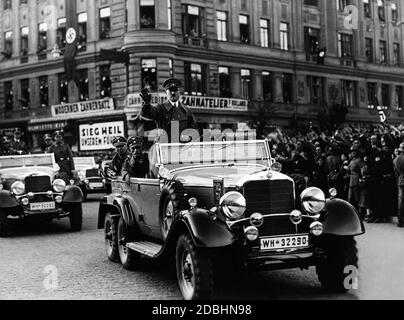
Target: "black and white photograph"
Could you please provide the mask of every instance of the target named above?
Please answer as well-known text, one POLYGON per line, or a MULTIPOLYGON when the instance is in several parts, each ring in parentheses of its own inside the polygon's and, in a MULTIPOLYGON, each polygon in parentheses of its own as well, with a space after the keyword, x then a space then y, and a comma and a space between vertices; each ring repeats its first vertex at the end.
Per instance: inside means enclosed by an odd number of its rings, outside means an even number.
POLYGON ((148 301, 147 313, 154 318, 195 316, 249 318, 256 313, 253 301, 344 300, 404 300, 404 0, 0 0, 0 300, 37 301, 148 301), (169 307, 185 300, 203 300, 205 304, 169 307))

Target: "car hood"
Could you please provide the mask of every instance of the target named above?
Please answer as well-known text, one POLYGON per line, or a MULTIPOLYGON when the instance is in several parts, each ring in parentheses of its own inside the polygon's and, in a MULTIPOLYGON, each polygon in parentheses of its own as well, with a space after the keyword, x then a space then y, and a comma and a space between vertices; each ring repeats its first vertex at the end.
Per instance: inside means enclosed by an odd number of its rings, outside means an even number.
POLYGON ((287 180, 292 181, 292 179, 285 175, 278 172, 270 171, 261 166, 249 165, 242 166, 236 165, 238 166, 210 166, 186 168, 177 170, 173 173, 175 179, 179 181, 185 186, 206 186, 213 187, 213 180, 224 179, 224 187, 242 187, 247 181, 268 180, 287 180))
POLYGON ((52 179, 53 175, 54 177, 54 172, 53 168, 45 167, 21 167, 19 168, 14 168, 4 169, 0 170, 0 178, 3 180, 18 180, 23 181, 26 177, 31 176, 48 176, 52 179))

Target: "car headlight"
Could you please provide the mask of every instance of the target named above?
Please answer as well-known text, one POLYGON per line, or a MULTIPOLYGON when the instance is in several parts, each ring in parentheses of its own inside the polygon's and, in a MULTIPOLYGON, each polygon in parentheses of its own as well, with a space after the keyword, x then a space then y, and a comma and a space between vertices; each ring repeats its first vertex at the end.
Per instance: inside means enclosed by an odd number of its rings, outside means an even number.
POLYGON ((23 195, 25 191, 25 186, 23 182, 17 181, 12 184, 11 189, 12 193, 13 193, 18 196, 23 195))
POLYGON ((282 164, 281 164, 278 162, 274 162, 271 166, 271 170, 277 172, 281 172, 282 170, 282 164))
POLYGON ((326 201, 324 192, 320 189, 315 187, 311 187, 303 191, 300 197, 301 202, 304 210, 310 214, 317 214, 323 210, 325 206, 325 201, 326 201))
POLYGON ((53 189, 57 192, 63 192, 65 189, 66 188, 66 184, 64 180, 60 179, 56 179, 53 183, 53 189))
POLYGON ((228 192, 221 198, 219 203, 222 210, 226 217, 231 220, 237 220, 243 218, 246 208, 246 200, 243 195, 238 192, 228 192))

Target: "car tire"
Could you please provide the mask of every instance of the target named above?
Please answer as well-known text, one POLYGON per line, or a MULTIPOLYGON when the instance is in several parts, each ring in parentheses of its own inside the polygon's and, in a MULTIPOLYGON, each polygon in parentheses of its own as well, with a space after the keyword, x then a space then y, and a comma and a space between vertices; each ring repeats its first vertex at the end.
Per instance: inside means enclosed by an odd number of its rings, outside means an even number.
POLYGON ((340 293, 349 291, 351 289, 344 284, 348 276, 352 275, 349 271, 347 274, 345 268, 350 266, 356 270, 358 267, 358 252, 355 239, 351 236, 344 236, 324 235, 321 239, 320 243, 325 255, 316 265, 316 271, 320 282, 327 291, 340 293))
POLYGON ((124 220, 122 216, 120 216, 117 228, 117 233, 118 249, 119 259, 124 268, 128 270, 134 270, 138 269, 140 262, 141 257, 140 253, 131 250, 126 247, 126 243, 130 242, 134 240, 134 236, 130 233, 124 220))
POLYGON ((69 205, 70 213, 69 217, 70 221, 71 231, 74 232, 78 232, 82 230, 82 223, 83 217, 82 208, 82 204, 80 203, 76 204, 71 204, 69 205))
POLYGON ((111 213, 107 213, 105 219, 104 226, 105 240, 105 244, 107 256, 110 261, 115 262, 120 262, 119 252, 118 245, 117 229, 118 225, 118 219, 111 217, 111 213))
POLYGON ((5 238, 9 236, 9 224, 7 219, 7 215, 5 214, 0 210, 0 237, 5 238))
POLYGON ((194 245, 193 241, 189 235, 181 235, 178 240, 176 250, 176 268, 178 285, 184 299, 187 300, 206 300, 210 299, 213 293, 213 270, 211 257, 202 249, 198 248, 194 245))
POLYGON ((186 191, 184 187, 180 182, 176 181, 171 181, 164 186, 162 191, 161 196, 163 200, 160 206, 160 230, 164 240, 166 240, 170 230, 171 225, 175 218, 175 214, 182 210, 186 209, 186 191), (171 211, 171 213, 167 212, 171 211))

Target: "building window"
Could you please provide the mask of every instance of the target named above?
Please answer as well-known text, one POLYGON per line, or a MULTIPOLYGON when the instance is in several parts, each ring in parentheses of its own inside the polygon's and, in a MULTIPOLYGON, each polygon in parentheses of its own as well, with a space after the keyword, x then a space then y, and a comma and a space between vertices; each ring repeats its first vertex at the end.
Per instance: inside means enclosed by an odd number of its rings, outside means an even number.
POLYGON ((251 95, 251 71, 248 69, 241 69, 241 94, 244 99, 250 99, 251 95))
POLYGON ((342 100, 343 104, 347 107, 354 107, 355 101, 355 86, 353 81, 350 81, 342 80, 342 100))
MULTIPOLYGON (((29 33, 29 27, 25 27, 21 28, 20 40, 20 44, 21 56, 23 58, 28 56, 28 52, 29 48, 28 49, 29 43, 28 37, 29 33)), ((28 62, 28 60, 24 61, 27 62, 28 62)))
POLYGON ((260 19, 260 43, 261 47, 269 47, 270 41, 269 19, 260 19))
POLYGON ((100 66, 100 94, 101 98, 111 97, 112 95, 112 89, 111 74, 111 70, 110 65, 100 66))
POLYGON ((404 89, 403 91, 403 86, 396 86, 395 93, 395 105, 396 109, 401 110, 403 109, 404 105, 404 99, 403 95, 404 89))
POLYGON ((227 33, 227 13, 222 11, 218 11, 216 12, 217 22, 217 36, 219 41, 226 41, 228 40, 227 33))
POLYGON ((7 31, 9 32, 5 32, 4 37, 4 50, 2 53, 2 54, 6 59, 10 59, 12 57, 13 51, 13 42, 12 38, 13 36, 12 31, 7 31))
POLYGON ((140 26, 142 29, 145 28, 155 28, 155 4, 154 0, 140 0, 140 26))
POLYGON ((376 87, 376 83, 367 83, 368 104, 368 106, 373 106, 373 108, 377 107, 378 105, 376 87))
POLYGON ((169 59, 169 75, 170 77, 174 77, 175 76, 174 67, 174 63, 172 59, 169 59))
POLYGON ((171 30, 172 28, 172 0, 167 0, 168 16, 168 29, 171 30))
POLYGON ((288 23, 285 23, 281 22, 280 25, 280 46, 281 50, 289 50, 289 27, 288 23))
POLYGON ((20 5, 24 5, 28 3, 28 0, 20 0, 20 5))
POLYGON ((56 39, 59 49, 63 51, 65 49, 66 43, 66 18, 59 18, 57 21, 57 28, 56 35, 57 39, 56 39))
POLYGON ((320 104, 321 100, 321 92, 322 94, 321 85, 321 79, 320 77, 316 77, 311 76, 307 77, 307 83, 309 90, 310 103, 316 105, 320 104))
POLYGON ((266 101, 272 102, 273 101, 272 88, 273 87, 272 76, 270 72, 264 71, 263 73, 262 71, 262 76, 263 94, 263 100, 266 101))
POLYGON ((345 59, 352 59, 353 56, 352 51, 352 35, 339 33, 338 36, 338 45, 339 57, 345 59))
POLYGON ((305 42, 306 60, 309 61, 317 61, 318 57, 319 48, 320 34, 320 30, 318 29, 313 28, 309 27, 305 27, 304 30, 305 38, 305 42))
POLYGON ((291 74, 284 74, 286 73, 282 74, 282 82, 283 98, 283 102, 287 104, 291 104, 293 101, 293 79, 291 74))
POLYGON ((79 70, 77 71, 78 75, 78 81, 79 97, 79 101, 85 101, 89 100, 89 81, 87 68, 83 70, 79 70))
POLYGON ((39 77, 39 94, 40 106, 44 108, 49 106, 49 100, 48 81, 48 77, 46 76, 43 76, 39 77))
POLYGON ((240 42, 246 44, 250 43, 250 38, 249 21, 249 17, 245 15, 239 15, 239 20, 240 38, 240 42))
POLYGON ((3 4, 4 10, 8 10, 12 8, 12 0, 3 0, 3 4))
POLYGON ((102 40, 107 39, 110 37, 111 23, 110 19, 111 13, 111 9, 108 7, 100 9, 100 39, 102 40))
POLYGON ((382 106, 385 107, 390 108, 390 98, 389 100, 390 95, 389 90, 390 86, 387 84, 382 84, 382 106))
POLYGON ((204 65, 200 64, 190 63, 185 63, 185 88, 186 94, 202 96, 206 93, 205 81, 206 77, 206 73, 204 65))
POLYGON ((87 13, 82 13, 78 15, 78 42, 77 40, 78 46, 78 51, 86 51, 87 41, 87 13))
POLYGON ((304 5, 317 6, 318 6, 318 4, 319 0, 304 0, 304 5))
POLYGON ((336 0, 337 8, 338 11, 342 12, 346 9, 344 8, 349 5, 350 4, 351 4, 349 0, 336 0))
POLYGON ((370 0, 363 0, 364 9, 364 13, 365 17, 370 18, 372 17, 372 13, 371 8, 370 0))
POLYGON ((47 23, 40 23, 38 26, 38 50, 37 52, 39 60, 46 59, 47 41, 47 23))
POLYGON ((58 83, 59 81, 59 100, 61 104, 69 102, 68 101, 68 82, 64 74, 61 74, 60 73, 58 83))
POLYGON ((392 22, 394 23, 398 22, 398 13, 397 4, 393 2, 392 4, 391 2, 392 18, 392 22))
POLYGON ((366 60, 367 62, 372 63, 374 62, 373 49, 373 39, 371 38, 366 38, 365 43, 365 48, 366 60))
POLYGON ((384 22, 385 20, 385 1, 383 0, 377 0, 378 8, 378 12, 379 20, 384 22))
POLYGON ((20 79, 21 96, 20 101, 21 107, 24 111, 25 110, 30 108, 30 94, 29 79, 22 79, 21 81, 20 79))
POLYGON ((219 73, 219 81, 220 93, 220 97, 224 97, 229 98, 233 95, 231 94, 230 79, 230 75, 229 68, 227 67, 219 67, 218 71, 219 73))
POLYGON ((13 82, 11 81, 6 81, 8 82, 4 82, 4 95, 5 107, 5 111, 12 111, 14 107, 14 97, 13 82))
POLYGON ((193 38, 198 37, 202 37, 204 33, 204 12, 202 8, 196 6, 188 5, 182 5, 182 30, 185 37, 191 37, 193 38))
POLYGON ((393 64, 397 66, 401 65, 401 63, 400 44, 398 43, 394 43, 393 46, 393 57, 394 59, 393 64))
POLYGON ((156 91, 157 89, 157 66, 156 59, 142 59, 142 69, 141 73, 142 79, 142 86, 143 88, 147 88, 152 91, 156 91))
POLYGON ((386 41, 380 41, 379 43, 380 59, 380 63, 383 64, 387 64, 387 48, 386 41))

